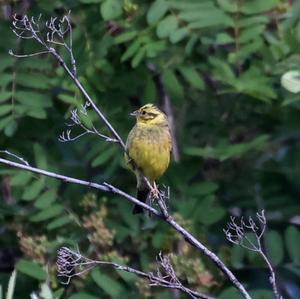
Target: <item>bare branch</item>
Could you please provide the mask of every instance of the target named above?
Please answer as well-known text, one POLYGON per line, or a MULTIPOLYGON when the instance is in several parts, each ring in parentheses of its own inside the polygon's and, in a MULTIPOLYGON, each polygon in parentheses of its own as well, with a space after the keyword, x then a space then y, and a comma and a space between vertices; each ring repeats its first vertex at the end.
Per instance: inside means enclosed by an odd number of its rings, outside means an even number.
POLYGON ((242 216, 238 224, 233 216, 230 217, 232 221, 227 224, 227 228, 223 230, 228 241, 232 243, 240 246, 248 250, 256 252, 263 258, 268 267, 270 274, 269 280, 272 286, 273 291, 275 299, 282 299, 282 296, 281 296, 277 286, 276 277, 274 269, 269 259, 263 249, 262 242, 262 238, 266 229, 266 225, 267 223, 264 211, 262 209, 261 213, 257 212, 256 215, 258 221, 257 223, 253 220, 251 216, 249 217, 247 223, 242 216), (252 236, 255 240, 255 244, 251 239, 252 236), (251 237, 248 236, 251 234, 251 237))
POLYGON ((57 259, 57 263, 56 261, 58 275, 61 279, 61 283, 68 285, 72 277, 79 276, 89 271, 95 267, 100 265, 113 267, 115 269, 131 273, 149 280, 151 286, 165 287, 166 288, 177 289, 187 294, 192 298, 213 299, 213 297, 200 293, 183 286, 177 277, 173 267, 168 256, 164 256, 160 253, 157 260, 157 269, 155 273, 151 272, 148 273, 126 266, 117 263, 99 260, 92 260, 66 247, 63 247, 58 250, 57 259))
POLYGON ((3 153, 13 157, 17 159, 27 166, 29 166, 29 163, 21 157, 17 155, 6 150, 0 150, 0 153, 3 153))

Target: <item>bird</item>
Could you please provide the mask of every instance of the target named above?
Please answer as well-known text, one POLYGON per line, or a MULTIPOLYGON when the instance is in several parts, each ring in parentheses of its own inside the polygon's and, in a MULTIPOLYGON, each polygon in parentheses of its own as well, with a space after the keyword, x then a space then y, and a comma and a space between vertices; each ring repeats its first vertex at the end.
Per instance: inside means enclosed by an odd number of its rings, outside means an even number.
MULTIPOLYGON (((147 204, 150 196, 150 192, 159 192, 155 181, 161 177, 165 172, 169 165, 172 148, 172 141, 170 129, 167 117, 158 107, 151 103, 143 106, 137 110, 131 113, 131 115, 136 117, 136 123, 129 133, 126 143, 126 148, 125 159, 129 168, 135 173, 137 181, 137 199, 147 204), (151 186, 151 188, 144 178, 146 177, 151 186)), ((136 204, 133 210, 133 214, 143 213, 143 208, 136 204)))

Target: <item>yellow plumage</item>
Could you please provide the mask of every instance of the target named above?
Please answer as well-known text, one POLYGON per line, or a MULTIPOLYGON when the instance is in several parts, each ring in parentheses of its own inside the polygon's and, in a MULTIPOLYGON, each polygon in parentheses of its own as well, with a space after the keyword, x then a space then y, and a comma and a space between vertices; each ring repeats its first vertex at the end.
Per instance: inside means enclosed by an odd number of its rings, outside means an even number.
MULTIPOLYGON (((128 155, 124 156, 130 168, 134 170, 132 166, 128 163, 130 157, 141 171, 135 171, 137 179, 138 199, 145 202, 147 199, 149 192, 149 188, 140 175, 141 172, 152 184, 167 170, 170 160, 170 155, 172 147, 171 135, 166 115, 155 106, 151 104, 148 104, 131 114, 136 116, 137 122, 129 134, 126 144, 126 147, 128 155)), ((138 213, 142 211, 142 209, 136 206, 134 212, 138 213)))

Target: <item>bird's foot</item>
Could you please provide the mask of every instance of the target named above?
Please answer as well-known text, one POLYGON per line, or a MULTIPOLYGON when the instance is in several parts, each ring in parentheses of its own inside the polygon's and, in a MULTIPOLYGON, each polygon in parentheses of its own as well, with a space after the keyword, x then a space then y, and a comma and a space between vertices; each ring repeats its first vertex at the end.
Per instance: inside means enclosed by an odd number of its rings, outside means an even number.
POLYGON ((151 186, 150 193, 150 198, 155 199, 159 199, 162 195, 162 194, 158 188, 158 187, 155 182, 153 182, 153 186, 151 186))

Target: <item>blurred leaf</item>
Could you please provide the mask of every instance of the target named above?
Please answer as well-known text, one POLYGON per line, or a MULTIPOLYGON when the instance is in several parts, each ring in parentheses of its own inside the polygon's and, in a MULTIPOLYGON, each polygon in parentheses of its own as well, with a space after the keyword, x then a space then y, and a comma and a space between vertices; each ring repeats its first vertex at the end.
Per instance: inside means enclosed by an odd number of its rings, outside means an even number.
POLYGON ((137 36, 137 31, 130 31, 122 33, 115 37, 114 42, 114 44, 119 44, 127 42, 131 40, 137 36))
POLYGON ((289 226, 285 231, 285 241, 287 250, 290 258, 293 262, 294 263, 299 265, 300 263, 300 250, 299 252, 300 244, 300 231, 294 226, 289 226))
POLYGON ((272 9, 277 7, 279 5, 280 1, 281 0, 271 0, 263 1, 257 0, 253 0, 249 2, 245 2, 245 4, 241 7, 241 11, 246 14, 255 14, 264 12, 272 9))
POLYGON ((56 229, 62 227, 71 222, 72 222, 72 220, 69 215, 64 215, 62 216, 57 218, 53 220, 47 225, 47 229, 50 230, 56 229))
POLYGON ((47 273, 43 270, 41 266, 34 262, 22 259, 18 261, 18 262, 16 265, 16 269, 22 273, 23 273, 29 276, 38 280, 46 280, 47 276, 47 273))
POLYGON ((94 296, 84 292, 78 292, 80 293, 76 293, 70 296, 69 299, 99 299, 99 296, 94 296))
POLYGON ((269 139, 269 135, 261 135, 249 142, 242 143, 236 144, 232 144, 232 145, 225 143, 221 145, 214 147, 207 146, 203 148, 187 147, 184 151, 187 155, 203 157, 204 158, 211 158, 218 159, 222 161, 232 158, 242 156, 248 152, 254 150, 258 150, 262 149, 266 146, 269 139))
POLYGON ((167 89, 171 95, 173 97, 178 100, 182 98, 183 98, 183 93, 184 95, 183 89, 181 84, 178 80, 173 70, 165 70, 163 74, 163 80, 167 89))
POLYGON ((159 22, 159 23, 156 30, 157 36, 160 38, 164 38, 168 37, 177 29, 178 25, 177 18, 174 16, 167 16, 159 22))
POLYGON ((155 0, 151 5, 147 13, 147 21, 149 25, 156 23, 158 21, 164 16, 168 9, 168 5, 166 0, 155 0))
POLYGON ((48 207, 56 200, 57 194, 57 190, 55 189, 51 189, 45 192, 35 201, 34 206, 40 209, 44 209, 48 207))
POLYGON ((39 222, 43 221, 56 217, 62 213, 64 209, 62 205, 58 204, 53 204, 51 207, 44 209, 30 217, 30 221, 35 222, 39 222))
POLYGON ((205 181, 207 182, 203 182, 196 184, 191 185, 189 189, 189 194, 194 195, 201 196, 208 195, 214 193, 218 190, 219 186, 218 184, 212 181, 205 181))
POLYGON ((94 269, 91 273, 91 275, 95 283, 102 289, 110 296, 114 298, 118 297, 118 296, 124 292, 122 285, 115 280, 108 276, 108 275, 101 273, 99 269, 94 269))
POLYGON ((188 28, 184 27, 183 28, 179 28, 170 33, 170 39, 171 43, 175 43, 174 44, 179 42, 183 39, 188 36, 189 32, 188 28))
POLYGON ((240 299, 244 298, 242 296, 237 289, 233 287, 228 287, 230 288, 225 289, 218 298, 219 299, 240 299))
POLYGON ((104 0, 104 1, 101 5, 101 13, 104 20, 110 20, 115 19, 121 16, 122 12, 122 3, 118 0, 104 0))
POLYGON ((0 103, 5 101, 11 99, 12 95, 12 92, 10 91, 0 91, 0 103))
POLYGON ((275 266, 278 266, 282 261, 284 256, 283 245, 283 241, 281 236, 277 231, 271 230, 267 232, 266 237, 266 242, 267 254, 271 261, 275 266))
POLYGON ((11 180, 10 183, 12 186, 23 186, 27 185, 30 180, 31 180, 33 176, 32 173, 31 173, 27 171, 20 171, 16 173, 11 180))
POLYGON ((187 82, 190 83, 191 86, 197 89, 202 90, 204 89, 204 82, 195 68, 187 66, 182 66, 184 67, 180 67, 179 70, 182 75, 187 82))
POLYGON ((36 199, 36 198, 42 190, 44 187, 44 180, 45 179, 41 178, 37 180, 35 180, 28 186, 27 187, 24 192, 22 196, 22 199, 28 201, 36 199))

